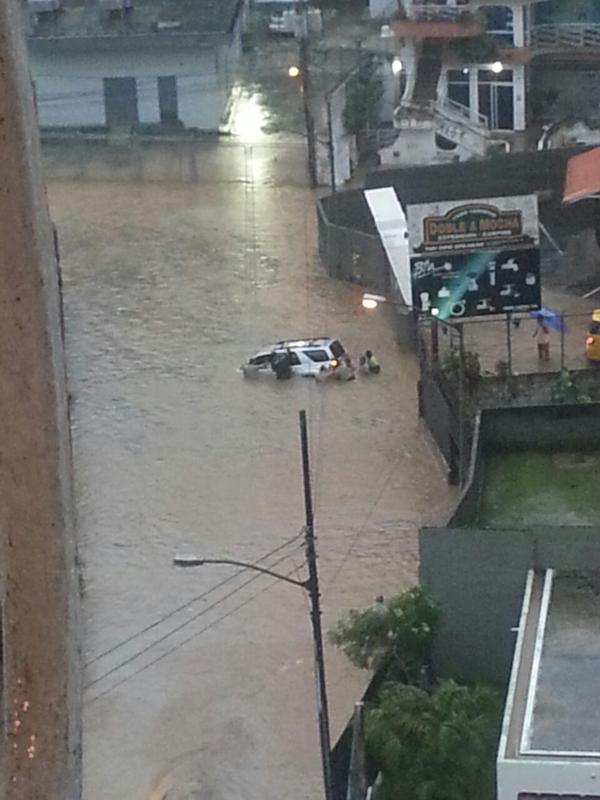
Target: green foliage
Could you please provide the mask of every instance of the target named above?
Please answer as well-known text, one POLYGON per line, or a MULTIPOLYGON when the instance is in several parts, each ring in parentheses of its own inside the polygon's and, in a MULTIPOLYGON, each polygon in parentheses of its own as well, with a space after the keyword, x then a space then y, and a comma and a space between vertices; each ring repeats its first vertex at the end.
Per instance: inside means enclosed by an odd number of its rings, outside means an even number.
POLYGON ((592 402, 591 390, 590 383, 583 376, 577 376, 564 367, 559 373, 552 391, 552 398, 554 403, 587 403, 592 402))
POLYGON ((368 712, 366 720, 366 734, 368 750, 381 774, 381 783, 375 800, 397 800, 404 797, 419 800, 492 800, 495 795, 495 757, 500 721, 500 699, 495 691, 482 687, 466 687, 449 680, 441 682, 431 693, 416 687, 393 683, 383 687, 375 707, 368 712))
POLYGON ((341 648, 355 666, 376 671, 384 671, 387 678, 420 684, 426 683, 428 671, 431 661, 431 651, 434 633, 439 617, 438 608, 421 588, 414 588, 384 603, 378 602, 363 611, 351 610, 347 617, 339 621, 330 635, 331 641, 341 648))
POLYGON ((361 65, 356 74, 351 77, 347 84, 346 91, 346 103, 343 113, 344 124, 349 133, 356 134, 365 129, 377 121, 381 99, 383 95, 383 84, 378 72, 378 66, 375 59, 370 58, 361 65))
MULTIPOLYGON (((463 355, 464 359, 463 364, 463 380, 466 388, 470 391, 475 390, 481 379, 481 368, 478 354, 472 351, 464 350, 463 355)), ((443 355, 441 366, 442 373, 447 380, 452 383, 458 385, 460 377, 460 349, 455 345, 451 344, 450 349, 443 355)))

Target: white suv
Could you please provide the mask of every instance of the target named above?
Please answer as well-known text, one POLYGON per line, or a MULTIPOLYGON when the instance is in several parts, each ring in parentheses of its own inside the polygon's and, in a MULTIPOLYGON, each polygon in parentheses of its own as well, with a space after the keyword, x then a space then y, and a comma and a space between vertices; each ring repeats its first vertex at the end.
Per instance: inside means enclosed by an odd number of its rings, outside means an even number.
POLYGON ((308 339, 278 342, 263 349, 254 355, 242 369, 245 374, 254 367, 254 372, 273 371, 273 364, 279 355, 285 355, 289 361, 292 373, 303 376, 315 376, 323 366, 330 368, 336 367, 345 353, 343 346, 338 340, 324 337, 308 339))

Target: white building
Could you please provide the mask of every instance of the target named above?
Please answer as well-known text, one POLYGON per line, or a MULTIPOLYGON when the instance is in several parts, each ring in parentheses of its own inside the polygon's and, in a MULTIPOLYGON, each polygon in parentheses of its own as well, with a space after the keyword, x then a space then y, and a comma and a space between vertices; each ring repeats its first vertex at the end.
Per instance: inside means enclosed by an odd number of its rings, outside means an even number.
POLYGON ((99 128, 135 130, 149 126, 177 127, 213 131, 218 130, 227 107, 233 81, 233 69, 241 51, 241 35, 245 22, 246 0, 179 0, 168 5, 154 0, 28 0, 26 7, 30 64, 41 128, 99 128))
POLYGON ((553 800, 560 798, 598 800, 600 794, 600 604, 596 576, 560 576, 549 570, 544 573, 530 573, 526 585, 497 761, 498 800, 553 800))
POLYGON ((396 113, 395 125, 401 131, 397 142, 382 155, 383 163, 426 163, 483 156, 492 149, 509 150, 515 142, 515 133, 525 131, 527 123, 527 65, 531 56, 529 45, 534 6, 538 0, 450 0, 444 4, 422 0, 403 0, 403 18, 392 20, 391 25, 399 41, 398 54, 404 66, 402 99, 396 113))

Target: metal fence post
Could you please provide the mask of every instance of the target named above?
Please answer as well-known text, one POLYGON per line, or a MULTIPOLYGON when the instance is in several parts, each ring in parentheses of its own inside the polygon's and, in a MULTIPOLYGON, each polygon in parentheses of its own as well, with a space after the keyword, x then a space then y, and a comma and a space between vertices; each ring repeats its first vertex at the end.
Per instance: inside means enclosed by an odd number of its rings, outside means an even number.
POLYGON ((465 356, 463 323, 458 323, 457 327, 459 339, 459 365, 458 388, 458 406, 459 440, 458 444, 459 456, 458 472, 459 486, 464 486, 464 460, 465 438, 464 413, 464 364, 465 356))
POLYGON ((564 369, 565 365, 565 314, 564 309, 561 313, 560 338, 561 369, 564 369))
POLYGON ((511 312, 507 310, 506 315, 506 326, 507 348, 507 371, 509 376, 513 375, 512 374, 512 351, 511 316, 511 312))

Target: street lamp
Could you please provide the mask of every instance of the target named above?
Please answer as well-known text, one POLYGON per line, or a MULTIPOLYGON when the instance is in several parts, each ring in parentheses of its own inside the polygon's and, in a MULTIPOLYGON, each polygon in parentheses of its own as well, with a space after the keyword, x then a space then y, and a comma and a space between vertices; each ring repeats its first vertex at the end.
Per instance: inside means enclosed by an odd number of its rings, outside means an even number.
POLYGON ((298 66, 294 65, 290 65, 288 68, 288 76, 292 78, 297 78, 300 74, 300 70, 298 66))
POLYGON ((362 300, 362 307, 368 310, 373 310, 377 308, 379 304, 387 302, 386 296, 369 293, 363 293, 362 300))
POLYGON ((320 596, 314 528, 314 518, 310 474, 308 437, 305 411, 301 410, 299 414, 306 523, 304 527, 306 560, 309 576, 304 580, 298 580, 252 563, 231 559, 206 558, 194 556, 174 556, 173 565, 186 568, 207 565, 230 565, 237 566, 261 573, 301 588, 308 593, 311 606, 310 615, 313 635, 317 704, 325 800, 333 800, 333 791, 331 767, 331 749, 328 704, 326 688, 324 654, 321 621, 320 596))
POLYGON ((403 63, 400 58, 397 57, 393 59, 391 66, 394 75, 398 75, 402 72, 403 68, 403 63))
POLYGON ((496 74, 500 73, 504 70, 504 66, 502 62, 500 61, 495 61, 491 66, 491 70, 496 74))

